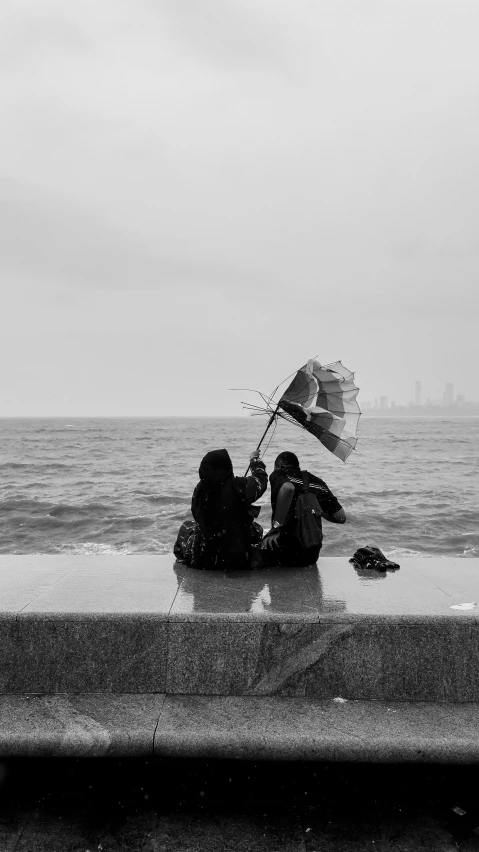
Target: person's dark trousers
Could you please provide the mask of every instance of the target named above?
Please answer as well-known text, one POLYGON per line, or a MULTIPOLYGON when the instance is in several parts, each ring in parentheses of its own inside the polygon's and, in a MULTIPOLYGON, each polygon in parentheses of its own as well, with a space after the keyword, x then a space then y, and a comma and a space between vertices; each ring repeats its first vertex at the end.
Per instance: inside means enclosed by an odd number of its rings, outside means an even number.
POLYGON ((320 553, 321 547, 317 546, 309 548, 303 548, 296 538, 286 533, 280 533, 276 543, 273 547, 261 549, 261 567, 303 567, 316 563, 320 553))

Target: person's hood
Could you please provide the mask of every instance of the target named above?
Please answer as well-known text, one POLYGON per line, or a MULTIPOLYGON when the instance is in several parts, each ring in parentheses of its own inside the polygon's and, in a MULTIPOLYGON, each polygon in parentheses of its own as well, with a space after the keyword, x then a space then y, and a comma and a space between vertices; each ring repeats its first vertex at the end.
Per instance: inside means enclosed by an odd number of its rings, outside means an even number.
POLYGON ((232 462, 226 449, 221 449, 208 452, 201 461, 199 472, 201 482, 206 489, 209 489, 223 484, 233 473, 232 462))

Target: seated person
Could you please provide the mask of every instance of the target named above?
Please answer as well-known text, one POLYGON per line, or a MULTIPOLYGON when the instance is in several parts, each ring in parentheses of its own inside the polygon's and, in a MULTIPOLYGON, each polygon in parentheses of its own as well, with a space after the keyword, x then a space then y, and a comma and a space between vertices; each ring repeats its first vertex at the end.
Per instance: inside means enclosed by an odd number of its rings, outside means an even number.
POLYGON ((265 492, 267 485, 267 476, 264 463, 260 460, 257 451, 251 454, 250 460, 251 476, 235 477, 230 457, 225 448, 207 453, 200 464, 199 472, 200 480, 193 493, 191 509, 195 521, 186 521, 180 529, 174 550, 177 559, 196 569, 229 570, 249 568, 253 544, 261 541, 263 529, 253 520, 259 513, 259 508, 251 505, 265 492))
POLYGON ((332 523, 345 523, 346 517, 344 510, 324 481, 306 471, 300 471, 298 458, 292 452, 283 452, 276 458, 275 468, 270 477, 272 513, 272 527, 261 542, 261 564, 268 566, 279 566, 302 567, 317 562, 321 548, 321 542, 312 547, 304 547, 298 537, 295 508, 299 495, 304 492, 303 474, 307 474, 308 491, 316 496, 320 510, 320 517, 318 521, 319 533, 318 538, 322 541, 321 517, 332 523))

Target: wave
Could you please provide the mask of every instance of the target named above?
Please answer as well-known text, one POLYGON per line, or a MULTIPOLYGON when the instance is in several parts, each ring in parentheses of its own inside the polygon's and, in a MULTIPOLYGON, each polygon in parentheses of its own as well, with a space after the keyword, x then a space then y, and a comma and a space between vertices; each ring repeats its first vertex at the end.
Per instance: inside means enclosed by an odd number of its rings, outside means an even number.
POLYGON ((191 496, 167 495, 164 496, 160 495, 148 495, 144 494, 143 497, 145 501, 153 505, 168 505, 187 504, 191 503, 191 496))
POLYGON ((109 514, 113 511, 113 507, 97 502, 93 502, 82 505, 68 504, 59 504, 52 507, 48 513, 49 516, 59 518, 73 516, 81 514, 85 515, 94 514, 95 516, 109 514))
POLYGON ((64 554, 89 556, 100 555, 112 556, 119 555, 126 555, 135 553, 134 547, 133 550, 130 544, 117 546, 110 544, 89 541, 81 543, 66 543, 53 546, 51 552, 64 554))
POLYGON ((24 469, 43 470, 52 469, 50 470, 70 469, 76 465, 54 462, 47 462, 43 463, 37 462, 6 462, 1 464, 0 465, 0 470, 20 470, 24 469))
POLYGON ((19 512, 24 511, 27 513, 34 512, 32 513, 45 512, 52 507, 52 504, 26 498, 13 497, 0 502, 0 513, 19 512))
POLYGON ((416 550, 411 548, 401 547, 395 547, 388 549, 383 549, 383 551, 388 558, 393 559, 420 557, 421 558, 438 558, 438 554, 432 553, 425 550, 416 550))
POLYGON ((156 519, 146 516, 133 516, 122 519, 118 519, 122 526, 133 529, 143 529, 153 525, 156 519))
POLYGON ((139 554, 156 554, 165 555, 172 552, 172 546, 153 539, 139 546, 130 542, 118 544, 89 541, 78 543, 64 543, 52 546, 48 552, 59 554, 86 556, 121 556, 139 554))
POLYGON ((72 518, 102 518, 112 514, 115 510, 114 506, 96 502, 89 502, 82 504, 58 504, 25 498, 13 497, 0 502, 0 514, 17 514, 23 517, 26 522, 41 515, 53 519, 60 520, 72 518))
POLYGON ((382 489, 375 491, 366 491, 361 495, 357 495, 362 499, 372 497, 383 497, 381 498, 392 496, 412 496, 418 493, 416 491, 395 489, 382 489))
POLYGON ((462 533, 458 535, 452 535, 445 537, 444 541, 448 544, 463 546, 470 545, 479 545, 479 533, 462 533))
POLYGON ((463 509, 461 512, 461 519, 465 522, 471 521, 479 524, 479 510, 473 509, 475 510, 463 509))
POLYGON ((23 518, 21 523, 18 524, 17 535, 20 534, 20 527, 29 533, 34 530, 37 531, 60 532, 63 536, 67 529, 70 536, 73 532, 79 533, 83 530, 91 529, 92 519, 88 517, 70 519, 67 521, 61 518, 53 517, 47 514, 42 514, 27 518, 23 518))

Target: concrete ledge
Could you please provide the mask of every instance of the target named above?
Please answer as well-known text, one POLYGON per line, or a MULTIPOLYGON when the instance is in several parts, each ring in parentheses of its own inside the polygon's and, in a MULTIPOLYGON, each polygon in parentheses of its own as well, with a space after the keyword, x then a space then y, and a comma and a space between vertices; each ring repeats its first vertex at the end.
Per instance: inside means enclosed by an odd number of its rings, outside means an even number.
POLYGON ((212 698, 171 696, 166 699, 155 737, 155 753, 160 755, 209 758, 235 758, 257 760, 299 760, 381 762, 479 763, 479 704, 460 705, 407 702, 343 702, 300 699, 250 698, 212 698))
POLYGON ((0 697, 0 756, 69 757, 156 756, 261 760, 279 760, 440 763, 479 764, 479 703, 458 705, 415 702, 344 702, 286 698, 264 698, 143 695, 57 695, 5 695, 0 697))
POLYGON ((155 729, 165 700, 165 695, 55 695, 0 695, 0 752, 1 756, 42 757, 52 756, 77 757, 143 756, 152 754, 155 729))

